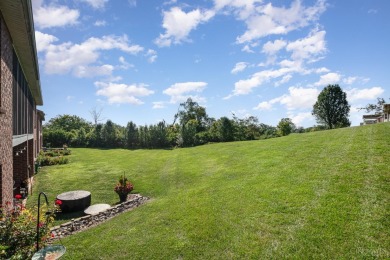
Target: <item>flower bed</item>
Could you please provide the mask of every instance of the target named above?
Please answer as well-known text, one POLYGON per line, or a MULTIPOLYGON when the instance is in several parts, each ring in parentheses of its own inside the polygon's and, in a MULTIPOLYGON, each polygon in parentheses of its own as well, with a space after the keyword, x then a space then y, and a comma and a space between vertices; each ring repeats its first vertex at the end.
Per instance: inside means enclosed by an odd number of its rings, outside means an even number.
POLYGON ((69 222, 56 226, 51 229, 51 241, 55 240, 58 238, 62 238, 68 236, 86 229, 99 224, 110 219, 111 218, 129 210, 133 209, 146 202, 150 198, 144 197, 138 194, 132 194, 129 196, 129 200, 114 206, 106 210, 94 215, 89 215, 74 219, 69 222))

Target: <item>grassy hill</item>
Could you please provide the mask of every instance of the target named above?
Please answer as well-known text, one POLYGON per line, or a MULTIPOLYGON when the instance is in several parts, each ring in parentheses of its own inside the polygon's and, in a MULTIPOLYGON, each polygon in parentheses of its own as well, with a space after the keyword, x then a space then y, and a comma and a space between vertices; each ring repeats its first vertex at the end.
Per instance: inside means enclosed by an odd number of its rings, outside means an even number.
POLYGON ((36 177, 35 194, 28 202, 36 201, 37 191, 44 191, 52 198, 65 191, 80 189, 92 191, 92 203, 115 204, 119 200, 113 189, 119 175, 125 172, 135 185, 135 192, 153 198, 150 202, 94 228, 64 239, 63 243, 68 249, 63 259, 208 259, 315 258, 326 259, 345 258, 390 258, 390 123, 294 135, 269 140, 213 144, 192 148, 169 150, 120 150, 72 149, 71 164, 44 168, 36 177))

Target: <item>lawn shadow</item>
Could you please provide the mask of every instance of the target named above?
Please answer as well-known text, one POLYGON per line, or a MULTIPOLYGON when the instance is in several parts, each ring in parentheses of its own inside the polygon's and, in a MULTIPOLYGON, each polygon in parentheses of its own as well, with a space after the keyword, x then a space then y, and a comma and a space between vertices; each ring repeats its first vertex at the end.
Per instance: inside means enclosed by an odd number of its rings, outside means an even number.
POLYGON ((79 211, 75 212, 63 213, 61 212, 57 213, 55 217, 55 220, 65 220, 65 221, 80 217, 85 216, 85 215, 84 211, 79 211))

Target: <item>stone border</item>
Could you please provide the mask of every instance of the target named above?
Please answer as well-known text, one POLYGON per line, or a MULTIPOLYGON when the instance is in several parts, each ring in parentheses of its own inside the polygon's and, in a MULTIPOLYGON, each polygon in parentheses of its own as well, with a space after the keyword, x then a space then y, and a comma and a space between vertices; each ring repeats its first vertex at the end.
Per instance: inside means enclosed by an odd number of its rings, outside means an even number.
POLYGON ((50 242, 54 242, 56 239, 65 237, 82 231, 100 224, 122 213, 130 210, 137 207, 146 202, 150 198, 144 197, 139 194, 129 194, 129 200, 126 201, 117 205, 113 206, 106 210, 96 214, 84 216, 79 218, 73 219, 70 222, 64 223, 59 226, 54 226, 51 230, 52 237, 50 238, 50 242))

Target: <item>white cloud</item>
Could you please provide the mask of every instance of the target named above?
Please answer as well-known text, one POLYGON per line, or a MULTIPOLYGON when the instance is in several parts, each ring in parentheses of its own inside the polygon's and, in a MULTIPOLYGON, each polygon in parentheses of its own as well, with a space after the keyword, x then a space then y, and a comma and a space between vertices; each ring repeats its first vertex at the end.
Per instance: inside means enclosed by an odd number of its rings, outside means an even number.
MULTIPOLYGON (((89 73, 94 76, 103 75, 109 75, 110 71, 112 72, 113 68, 111 65, 102 65, 98 64, 101 51, 105 51, 115 49, 131 54, 136 54, 144 50, 141 46, 130 44, 126 36, 104 36, 101 38, 90 38, 80 44, 75 44, 68 42, 56 45, 52 44, 41 45, 40 49, 45 52, 43 61, 46 74, 60 74, 71 73, 76 76, 81 77, 88 76, 89 73)), ((40 34, 39 38, 53 41, 53 39, 47 36, 43 37, 40 34)), ((42 40, 41 42, 46 42, 42 40)))
MULTIPOLYGON (((249 79, 241 80, 235 83, 235 87, 232 94, 224 98, 224 99, 228 99, 232 97, 233 96, 241 95, 245 95, 251 93, 253 88, 256 88, 269 81, 276 78, 282 77, 291 73, 300 71, 300 67, 284 67, 274 70, 264 70, 256 73, 252 75, 249 79)), ((285 78, 286 81, 289 78, 285 78)))
POLYGON ((149 49, 146 54, 146 55, 148 58, 148 62, 153 63, 156 61, 158 56, 157 57, 157 52, 155 50, 151 49, 149 49))
POLYGON ((267 54, 269 55, 273 55, 277 52, 282 49, 287 45, 286 41, 282 40, 275 40, 274 42, 270 41, 269 41, 263 45, 262 52, 267 54))
POLYGON ((313 30, 309 35, 309 36, 290 43, 287 45, 286 50, 292 52, 291 58, 294 60, 305 60, 309 59, 309 62, 315 60, 313 59, 318 59, 318 56, 326 52, 326 48, 325 37, 326 31, 321 31, 313 30))
POLYGON ((265 101, 264 101, 260 103, 255 107, 252 109, 257 110, 264 111, 267 110, 271 110, 272 108, 272 103, 265 101))
POLYGON ((156 109, 160 109, 165 108, 165 102, 159 101, 157 102, 153 102, 153 107, 151 108, 156 109))
POLYGON ((119 67, 122 69, 126 70, 127 69, 131 67, 133 67, 135 66, 127 62, 123 56, 120 56, 119 59, 118 59, 121 64, 119 67))
POLYGON ((88 4, 95 9, 102 9, 106 6, 104 5, 109 1, 107 0, 78 0, 84 2, 88 4))
POLYGON ((105 20, 99 20, 95 21, 94 25, 98 27, 101 27, 106 25, 107 24, 105 20))
POLYGON ((76 77, 83 78, 92 78, 98 76, 110 76, 112 73, 114 69, 114 66, 107 64, 100 66, 81 66, 83 65, 78 66, 77 70, 74 70, 74 74, 76 77))
POLYGON ((264 101, 258 104, 254 109, 257 110, 271 110, 273 105, 274 104, 278 103, 285 106, 289 111, 311 109, 314 104, 315 103, 320 92, 315 88, 291 87, 288 89, 289 93, 273 99, 269 101, 264 101))
POLYGON ((319 74, 331 72, 330 71, 329 69, 325 67, 320 67, 322 68, 318 68, 313 71, 318 74, 319 74))
POLYGON ((354 76, 352 77, 348 77, 343 79, 343 83, 348 84, 346 85, 350 85, 354 83, 359 82, 363 84, 367 83, 369 80, 369 78, 367 78, 354 76))
POLYGON ((39 31, 36 31, 35 34, 36 43, 37 51, 40 52, 45 50, 49 47, 51 43, 58 41, 58 38, 52 35, 46 34, 39 31))
POLYGON ((176 83, 172 85, 168 88, 163 91, 163 93, 170 96, 171 97, 170 102, 171 103, 177 103, 185 100, 189 97, 191 97, 195 100, 203 101, 204 103, 205 99, 199 96, 196 95, 194 96, 190 94, 194 92, 197 93, 202 92, 207 85, 207 83, 205 82, 185 82, 183 83, 176 83))
POLYGON ((100 96, 105 96, 110 104, 122 104, 126 103, 138 105, 145 103, 138 99, 138 97, 148 96, 154 93, 154 91, 148 89, 146 84, 134 84, 130 85, 113 83, 111 82, 107 83, 97 81, 99 82, 95 82, 95 86, 98 87, 96 94, 100 96))
MULTIPOLYGON (((315 5, 311 7, 303 7, 300 0, 296 0, 291 4, 290 8, 280 7, 274 7, 271 3, 253 8, 249 9, 250 11, 247 16, 240 13, 239 19, 244 20, 247 26, 247 29, 245 33, 237 38, 237 42, 240 43, 250 42, 256 39, 264 37, 268 35, 277 34, 285 34, 296 29, 304 27, 317 20, 320 14, 324 12, 326 8, 325 0, 318 0, 315 5)), ((216 1, 219 2, 227 2, 225 1, 216 1)))
POLYGON ((241 50, 241 51, 249 53, 254 53, 254 52, 249 45, 245 45, 241 50))
POLYGON ((320 76, 320 80, 318 82, 314 83, 314 86, 320 86, 325 87, 328 85, 335 84, 339 83, 341 79, 341 75, 340 74, 331 72, 320 76))
POLYGON ((280 104, 284 105, 286 106, 288 110, 305 109, 307 109, 312 108, 315 103, 320 92, 317 88, 311 88, 295 87, 291 87, 287 90, 289 90, 289 94, 287 95, 283 95, 279 100, 280 104))
POLYGON ((292 77, 292 75, 290 74, 283 76, 283 78, 279 81, 276 82, 275 85, 277 87, 288 82, 289 82, 292 77))
POLYGON ((165 30, 165 33, 160 35, 154 42, 160 47, 166 47, 172 44, 178 44, 184 41, 188 41, 188 36, 192 30, 196 29, 199 24, 206 22, 212 18, 215 14, 214 11, 208 10, 204 11, 199 9, 194 10, 187 13, 178 7, 173 7, 168 11, 163 11, 163 22, 162 26, 165 30))
POLYGON ((248 67, 249 63, 245 62, 240 62, 236 63, 234 68, 231 71, 232 74, 235 74, 244 70, 248 67))
POLYGON ((373 100, 379 97, 384 93, 384 89, 381 87, 374 87, 370 88, 360 89, 355 88, 348 90, 346 90, 347 96, 348 101, 353 102, 359 100, 373 100))
POLYGON ((290 113, 288 116, 296 126, 301 126, 303 122, 308 121, 314 121, 314 118, 311 112, 300 112, 296 114, 294 113, 290 113))
POLYGON ((43 6, 41 1, 37 3, 33 5, 34 24, 39 28, 42 29, 56 27, 63 27, 69 25, 74 25, 78 23, 78 19, 80 15, 79 11, 75 9, 70 9, 66 6, 59 6, 55 5, 43 6))

